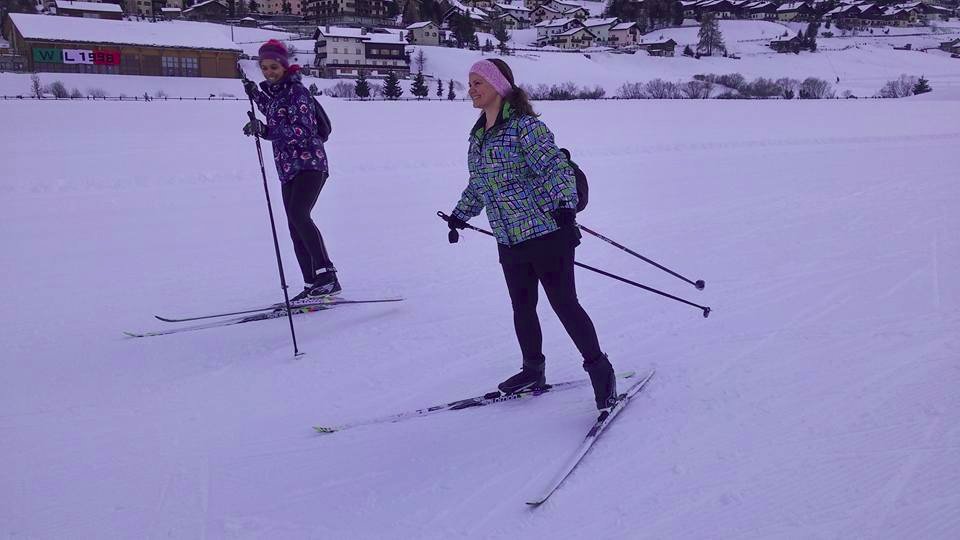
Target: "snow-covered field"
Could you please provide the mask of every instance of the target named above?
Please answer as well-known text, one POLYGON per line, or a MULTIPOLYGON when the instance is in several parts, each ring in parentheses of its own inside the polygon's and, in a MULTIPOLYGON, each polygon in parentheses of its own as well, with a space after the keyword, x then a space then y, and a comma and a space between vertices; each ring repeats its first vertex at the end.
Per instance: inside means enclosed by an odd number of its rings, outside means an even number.
MULTIPOLYGON (((577 274, 580 295, 616 368, 657 371, 657 375, 548 504, 532 511, 522 503, 579 442, 595 415, 589 389, 322 436, 311 425, 344 422, 488 392, 520 365, 507 296, 491 239, 468 231, 452 246, 435 211, 450 211, 465 183, 466 133, 476 114, 466 103, 366 103, 330 101, 332 175, 315 211, 349 298, 402 294, 404 303, 341 307, 295 319, 303 357, 293 358, 285 319, 155 338, 127 339, 120 332, 164 327, 151 315, 199 313, 264 304, 281 298, 254 142, 240 135, 245 103, 0 102, 0 118, 14 127, 0 153, 0 188, 3 352, 0 366, 0 536, 14 538, 667 538, 952 538, 960 525, 960 286, 952 277, 960 262, 959 101, 922 99, 806 102, 602 102, 538 104, 545 120, 591 178, 591 203, 579 221, 694 279, 707 280, 701 292, 589 236, 577 259, 714 308, 711 315, 585 271, 577 274)), ((577 354, 544 300, 541 307, 550 380, 583 377, 577 354)), ((288 278, 298 285, 284 219, 277 215, 288 278)), ((280 200, 274 171, 267 162, 274 205, 280 200)))

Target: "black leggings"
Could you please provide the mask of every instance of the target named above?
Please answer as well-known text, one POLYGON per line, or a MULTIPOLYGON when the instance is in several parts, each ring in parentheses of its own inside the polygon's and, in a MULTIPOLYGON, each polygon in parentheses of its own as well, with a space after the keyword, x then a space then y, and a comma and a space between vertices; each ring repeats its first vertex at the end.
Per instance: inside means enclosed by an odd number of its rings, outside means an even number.
POLYGON ((319 171, 303 171, 296 175, 293 180, 282 184, 282 196, 290 233, 297 259, 302 272, 305 285, 313 283, 318 270, 333 268, 320 233, 311 217, 311 212, 326 181, 327 175, 319 171))
POLYGON ((538 363, 543 361, 542 344, 542 334, 536 308, 538 299, 538 284, 542 286, 554 311, 586 362, 594 361, 602 354, 593 323, 577 299, 574 275, 574 248, 570 247, 561 251, 537 256, 526 262, 512 263, 503 263, 502 267, 512 303, 515 329, 524 360, 538 363))

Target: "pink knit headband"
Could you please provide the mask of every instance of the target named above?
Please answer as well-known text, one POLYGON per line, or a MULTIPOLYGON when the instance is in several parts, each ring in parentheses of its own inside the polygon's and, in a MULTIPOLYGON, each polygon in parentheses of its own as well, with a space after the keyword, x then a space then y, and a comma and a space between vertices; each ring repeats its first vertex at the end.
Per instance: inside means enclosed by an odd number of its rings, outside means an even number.
POLYGON ((487 60, 480 60, 473 64, 469 72, 471 74, 477 74, 493 87, 501 97, 506 97, 511 91, 513 86, 501 72, 495 64, 487 60))

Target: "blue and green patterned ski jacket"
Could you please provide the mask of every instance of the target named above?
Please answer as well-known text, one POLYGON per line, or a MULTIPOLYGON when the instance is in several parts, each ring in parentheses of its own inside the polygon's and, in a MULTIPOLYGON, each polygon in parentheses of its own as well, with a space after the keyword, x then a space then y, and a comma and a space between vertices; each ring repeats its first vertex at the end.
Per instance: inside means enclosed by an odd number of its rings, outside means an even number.
POLYGON ((484 209, 497 240, 501 245, 511 246, 559 230, 551 212, 559 208, 575 208, 578 202, 574 172, 554 142, 554 136, 544 123, 533 116, 516 114, 505 101, 496 123, 486 131, 483 114, 471 132, 468 154, 469 182, 452 214, 465 221, 477 215, 484 209))

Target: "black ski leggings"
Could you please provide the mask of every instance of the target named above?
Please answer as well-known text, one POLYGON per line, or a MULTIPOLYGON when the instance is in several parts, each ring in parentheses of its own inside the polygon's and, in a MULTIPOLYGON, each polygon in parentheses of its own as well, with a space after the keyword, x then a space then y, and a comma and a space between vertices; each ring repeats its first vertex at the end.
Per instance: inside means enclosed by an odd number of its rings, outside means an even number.
POLYGON ((536 308, 538 299, 538 285, 542 285, 551 306, 586 362, 593 361, 602 354, 594 325, 577 299, 574 275, 574 248, 570 247, 561 251, 538 256, 522 263, 503 263, 502 267, 512 303, 515 329, 524 360, 538 363, 544 359, 542 351, 542 334, 536 308))
POLYGON ((311 212, 326 181, 328 175, 319 171, 302 171, 290 181, 282 184, 282 196, 292 242, 305 284, 312 284, 319 269, 333 268, 320 232, 311 218, 311 212))

